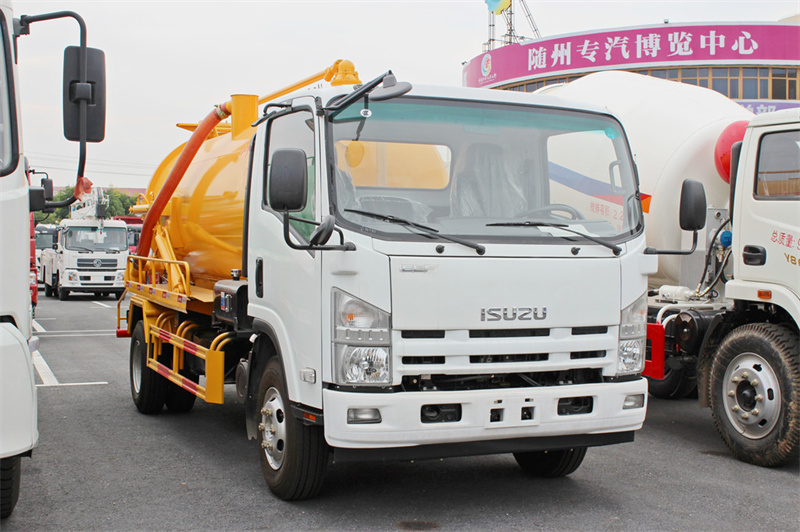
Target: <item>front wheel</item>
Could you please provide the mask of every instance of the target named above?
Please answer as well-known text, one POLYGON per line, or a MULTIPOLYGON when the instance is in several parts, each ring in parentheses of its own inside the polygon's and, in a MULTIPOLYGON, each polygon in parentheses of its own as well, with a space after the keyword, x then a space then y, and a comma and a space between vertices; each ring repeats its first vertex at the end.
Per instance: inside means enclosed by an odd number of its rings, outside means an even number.
POLYGON ((12 513, 18 500, 20 488, 21 477, 21 460, 20 456, 5 458, 0 460, 0 518, 6 518, 12 513))
POLYGON ((60 301, 67 301, 69 297, 69 290, 59 286, 57 290, 58 292, 58 297, 60 301))
POLYGON ((167 386, 170 382, 152 370, 147 367, 147 359, 148 345, 145 338, 143 321, 139 321, 136 325, 132 334, 130 352, 130 382, 132 397, 137 409, 144 414, 158 414, 164 406, 168 391, 167 386))
POLYGON ((662 399, 670 399, 675 400, 682 399, 691 395, 696 395, 697 391, 697 379, 696 362, 687 362, 681 367, 677 369, 669 367, 665 368, 664 379, 654 379, 647 376, 648 384, 648 392, 655 397, 662 399))
POLYGON ((257 439, 262 472, 272 492, 283 500, 299 500, 311 498, 318 494, 322 486, 328 459, 328 449, 322 428, 318 426, 307 426, 295 417, 291 411, 287 392, 282 364, 278 357, 273 357, 269 361, 261 379, 258 396, 259 411, 257 415, 259 421, 257 439))
POLYGON ((536 477, 547 478, 556 478, 566 476, 576 471, 582 463, 585 457, 587 449, 586 447, 575 447, 575 448, 551 451, 542 451, 522 452, 514 453, 514 458, 525 474, 536 477))
POLYGON ((738 459, 756 465, 770 467, 784 465, 798 455, 800 439, 800 369, 798 365, 798 335, 784 326, 759 322, 737 328, 724 339, 714 356, 710 377, 712 417, 724 442, 738 459))

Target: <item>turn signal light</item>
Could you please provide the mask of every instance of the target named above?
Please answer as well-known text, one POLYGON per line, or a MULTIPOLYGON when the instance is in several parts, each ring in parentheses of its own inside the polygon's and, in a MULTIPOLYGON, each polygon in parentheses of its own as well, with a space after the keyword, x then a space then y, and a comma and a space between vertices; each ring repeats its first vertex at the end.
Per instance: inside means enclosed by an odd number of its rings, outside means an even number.
POLYGON ((772 295, 772 294, 771 290, 758 290, 757 292, 757 296, 759 299, 763 299, 767 300, 771 299, 772 295))

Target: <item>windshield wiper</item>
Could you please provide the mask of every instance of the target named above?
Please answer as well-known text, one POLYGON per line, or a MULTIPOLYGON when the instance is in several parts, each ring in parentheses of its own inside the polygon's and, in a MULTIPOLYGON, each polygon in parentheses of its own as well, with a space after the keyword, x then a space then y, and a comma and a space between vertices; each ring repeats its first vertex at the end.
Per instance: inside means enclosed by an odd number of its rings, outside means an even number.
POLYGON ((485 224, 488 226, 523 227, 550 227, 560 229, 585 238, 610 249, 613 251, 615 256, 619 256, 622 252, 622 248, 616 245, 595 237, 570 228, 567 224, 546 222, 523 221, 525 222, 501 222, 485 224))
POLYGON ((428 226, 390 215, 355 209, 344 209, 345 212, 349 212, 373 218, 390 223, 398 224, 417 229, 426 233, 476 250, 479 255, 485 254, 485 247, 479 244, 471 242, 447 235, 441 233, 437 230, 428 226))

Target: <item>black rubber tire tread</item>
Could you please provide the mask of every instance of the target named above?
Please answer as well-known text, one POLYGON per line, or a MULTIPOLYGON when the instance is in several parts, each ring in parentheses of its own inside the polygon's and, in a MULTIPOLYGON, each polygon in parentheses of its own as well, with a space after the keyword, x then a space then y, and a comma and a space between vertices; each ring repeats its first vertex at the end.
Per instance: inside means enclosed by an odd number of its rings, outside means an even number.
POLYGON ((69 298, 69 290, 59 286, 57 289, 58 299, 61 301, 67 301, 69 298))
MULTIPOLYGON (((168 381, 167 392, 165 399, 165 405, 170 412, 179 413, 187 413, 191 411, 196 401, 197 396, 172 382, 168 381)), ((161 358, 163 358, 162 363, 171 368, 172 366, 172 345, 162 344, 162 349, 161 358)), ((185 369, 180 371, 181 375, 194 381, 197 382, 197 376, 185 369)))
POLYGON ((0 518, 6 518, 11 515, 17 503, 19 497, 21 478, 21 460, 20 456, 15 456, 0 460, 0 518))
POLYGON ((585 457, 587 451, 587 447, 574 447, 576 448, 548 451, 538 451, 514 453, 514 458, 525 474, 535 477, 544 478, 556 478, 566 476, 576 471, 582 463, 585 457))
POLYGON ((53 297, 54 295, 54 291, 52 286, 46 283, 44 285, 44 292, 46 297, 53 297))
POLYGON ((146 366, 147 345, 145 338, 143 321, 139 321, 134 328, 131 340, 130 355, 130 382, 132 398, 137 408, 141 413, 149 415, 160 413, 164 406, 167 394, 169 381, 146 366), (140 349, 145 351, 139 353, 141 374, 140 390, 136 392, 133 377, 133 366, 136 362, 134 355, 134 349, 140 349))
POLYGON ((800 342, 797 334, 784 326, 765 323, 743 325, 734 330, 725 337, 715 354, 711 367, 710 386, 710 407, 716 427, 723 440, 736 458, 742 461, 764 467, 778 467, 797 459, 800 449, 800 368, 798 357, 800 342), (757 440, 742 437, 732 426, 725 412, 722 381, 729 364, 735 357, 744 352, 754 352, 768 361, 780 382, 782 398, 782 405, 777 424, 767 436, 757 440))
POLYGON ((664 379, 654 379, 647 376, 648 384, 648 392, 655 397, 662 399, 676 400, 685 398, 697 393, 697 388, 698 384, 697 377, 696 363, 686 364, 680 369, 668 369, 665 373, 664 379))
POLYGON ((280 468, 275 471, 268 463, 265 452, 262 448, 262 430, 257 432, 257 441, 262 472, 272 492, 283 500, 302 500, 315 497, 320 491, 323 485, 329 454, 329 449, 325 441, 322 427, 305 425, 289 411, 289 399, 285 382, 284 371, 280 360, 277 356, 270 359, 260 381, 258 395, 258 417, 269 388, 274 387, 280 394, 286 411, 287 429, 284 460, 280 468))
POLYGON ((117 291, 119 292, 112 293, 112 294, 115 299, 115 300, 119 300, 123 297, 124 291, 117 291))

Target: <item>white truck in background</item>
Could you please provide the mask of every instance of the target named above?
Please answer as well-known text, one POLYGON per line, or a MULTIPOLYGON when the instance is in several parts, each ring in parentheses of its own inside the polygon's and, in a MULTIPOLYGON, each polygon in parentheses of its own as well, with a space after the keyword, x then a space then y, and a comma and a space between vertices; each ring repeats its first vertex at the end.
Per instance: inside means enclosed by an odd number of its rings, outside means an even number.
POLYGON ((87 142, 100 142, 104 136, 105 120, 105 69, 103 52, 86 47, 85 22, 74 12, 61 12, 14 18, 11 2, 0 0, 0 136, 0 519, 10 517, 20 497, 22 457, 31 456, 38 442, 37 399, 32 353, 38 349, 38 339, 32 335, 30 280, 32 211, 43 210, 47 212, 72 204, 77 198, 59 202, 52 202, 52 181, 44 179, 41 187, 29 186, 23 154, 17 61, 18 37, 29 34, 32 23, 67 17, 75 19, 81 27, 81 47, 66 47, 64 62, 64 131, 66 139, 80 142, 80 157, 76 187, 78 196, 90 186, 83 175, 87 142))
POLYGON ((798 334, 800 314, 800 108, 755 116, 726 98, 708 89, 622 72, 609 72, 590 75, 568 84, 545 89, 541 92, 604 105, 618 116, 627 130, 639 171, 648 243, 659 249, 659 271, 650 278, 651 292, 647 374, 650 379, 650 392, 660 397, 678 399, 697 392, 702 406, 709 406, 720 435, 737 459, 763 466, 779 466, 797 459, 800 446, 800 368, 798 334), (688 177, 700 181, 709 200, 705 226, 693 243, 678 231, 674 221, 680 213, 677 197, 681 182, 688 177))
POLYGON ((70 292, 93 293, 99 297, 112 294, 119 299, 124 291, 123 277, 128 256, 127 225, 124 221, 106 219, 107 198, 100 188, 95 188, 92 195, 81 203, 71 205, 70 218, 62 220, 59 224, 53 247, 42 251, 40 276, 44 283, 45 295, 49 297, 57 296, 63 301, 68 299, 70 292))

